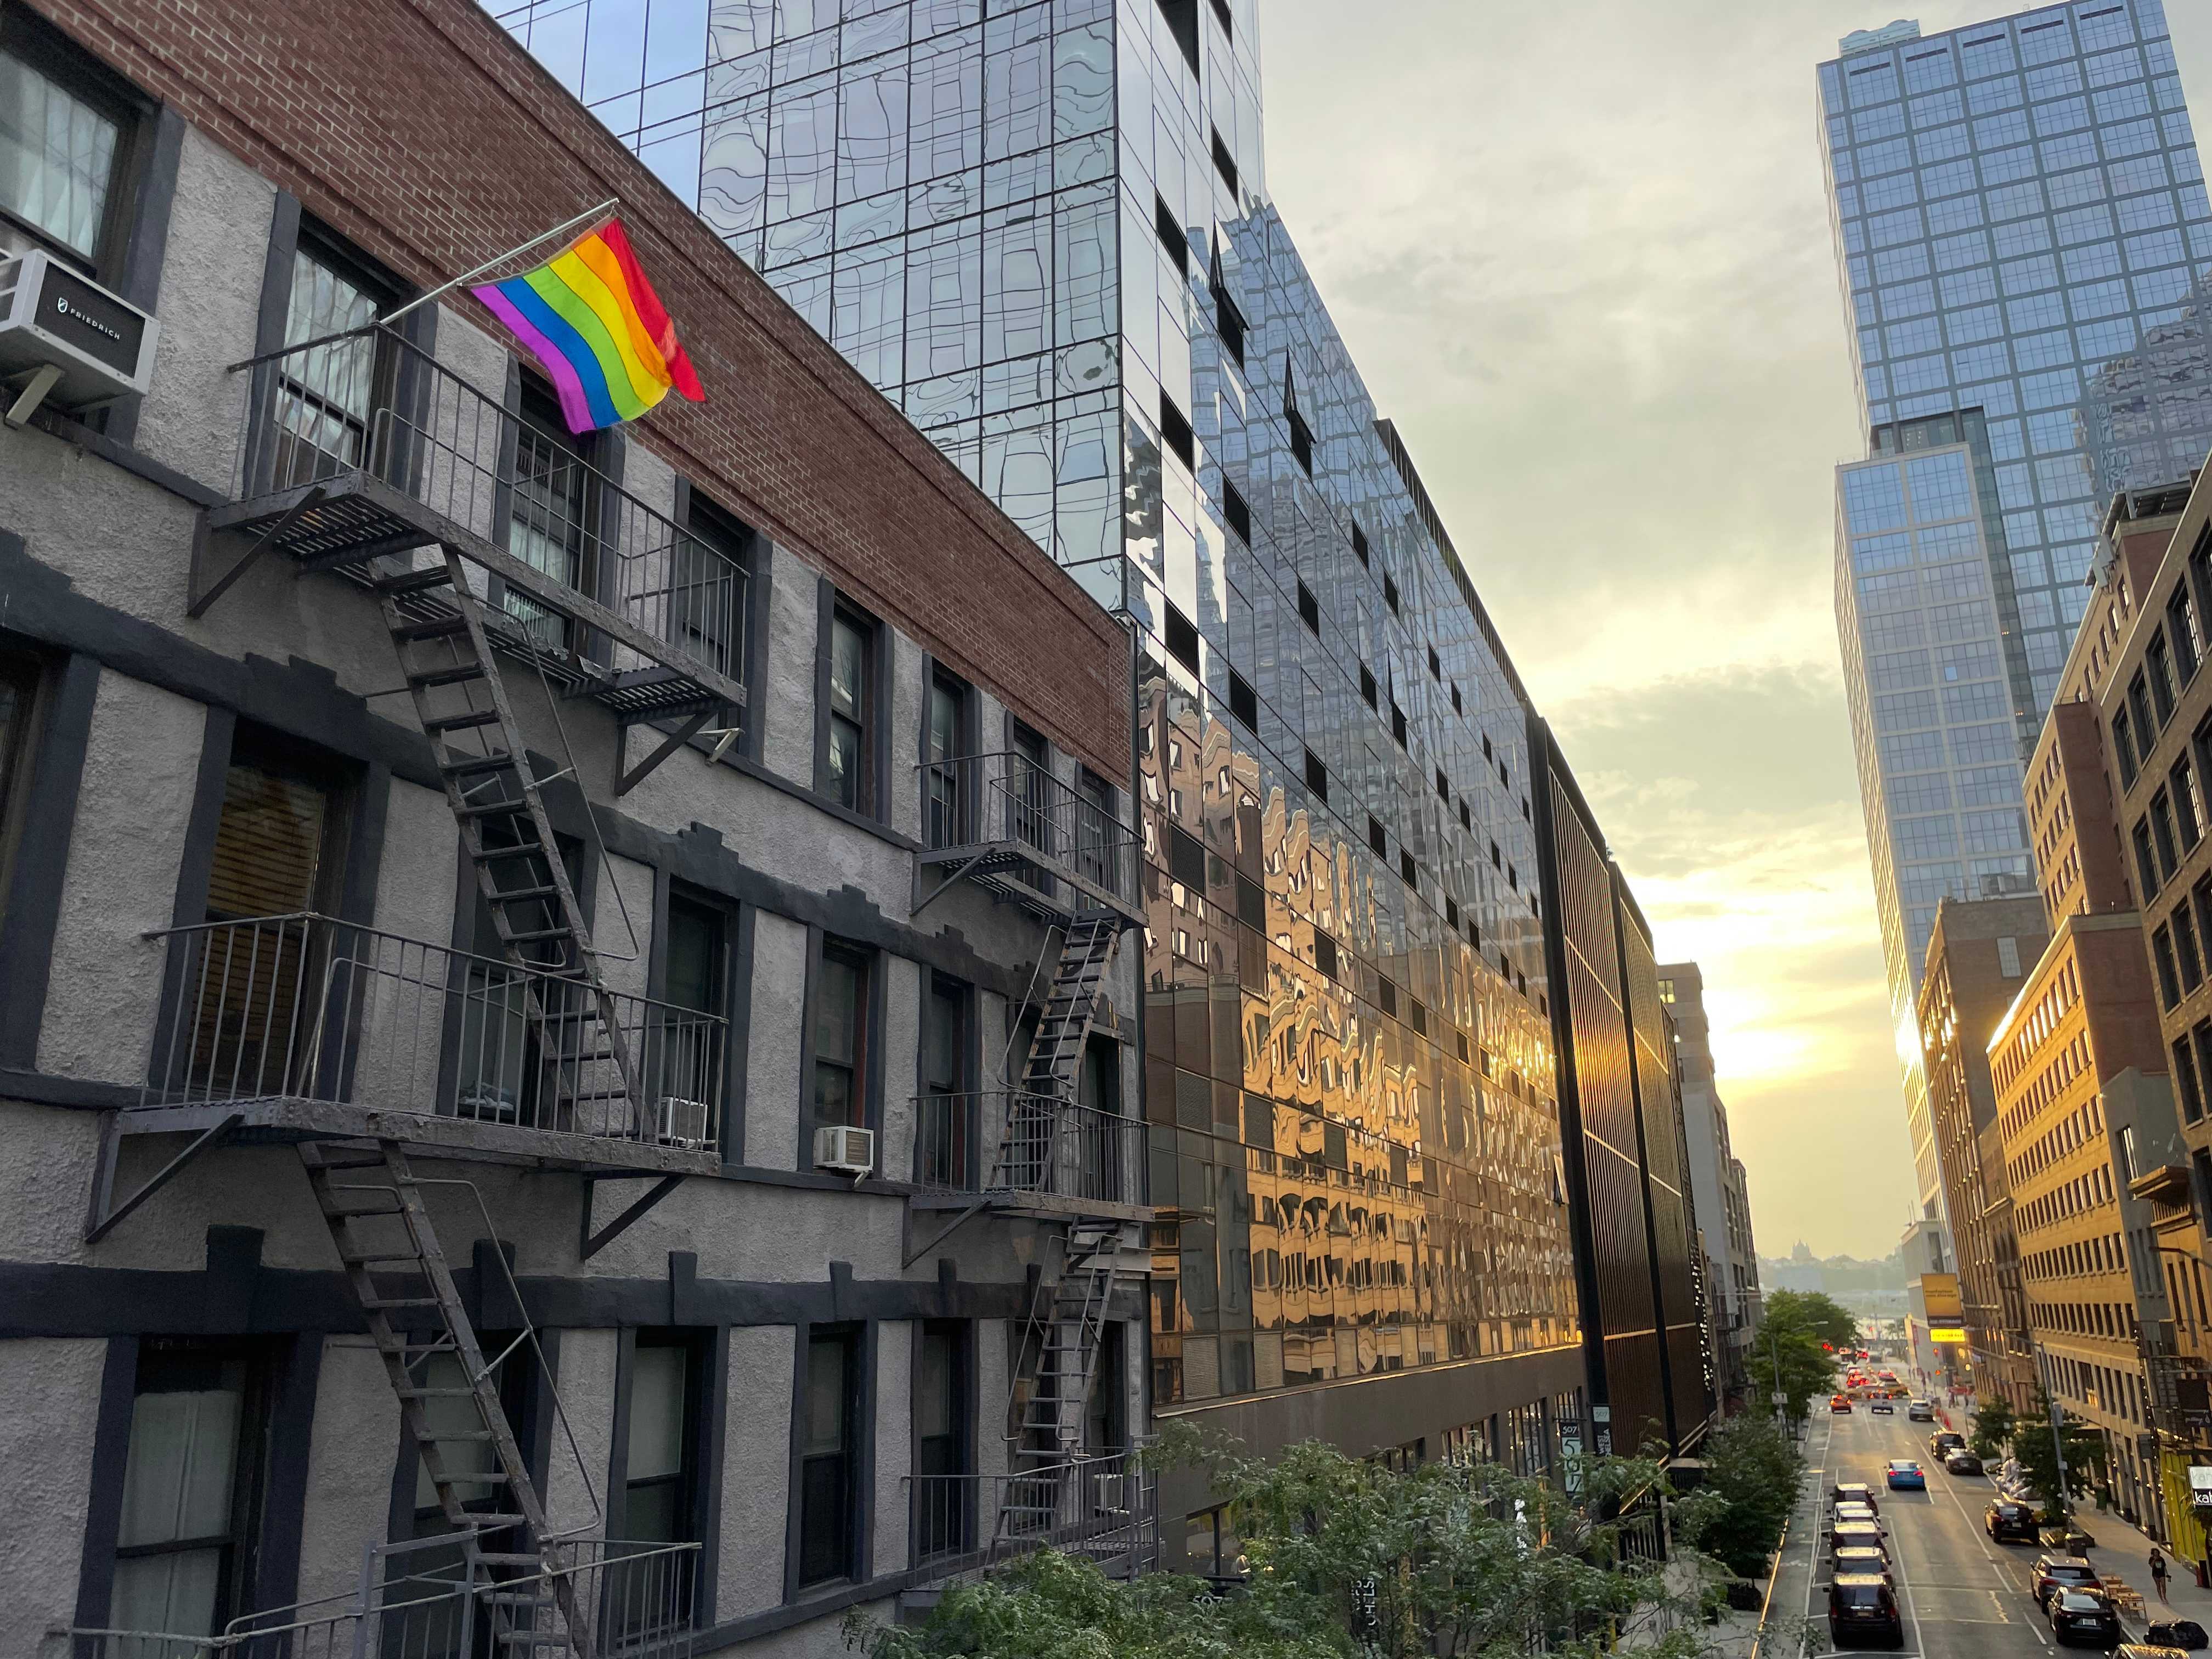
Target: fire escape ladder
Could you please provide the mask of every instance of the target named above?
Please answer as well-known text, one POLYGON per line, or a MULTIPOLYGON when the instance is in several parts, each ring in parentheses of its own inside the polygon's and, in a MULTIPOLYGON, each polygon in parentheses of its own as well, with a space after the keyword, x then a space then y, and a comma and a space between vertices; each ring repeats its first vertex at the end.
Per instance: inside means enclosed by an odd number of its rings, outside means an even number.
POLYGON ((506 957, 524 971, 514 982, 519 1012, 551 1061, 541 1069, 556 1092, 550 1127, 572 1131, 623 1127, 610 1121, 627 1112, 633 1133, 642 1096, 625 1036, 557 843, 489 636, 481 599, 469 586, 467 568, 453 548, 442 548, 444 578, 417 569, 385 586, 383 612, 422 729, 433 741, 446 793, 506 957), (586 993, 556 1013, 545 1009, 535 975, 549 969, 574 976, 586 993), (445 604, 423 603, 433 588, 444 590, 445 604))
POLYGON ((591 1620, 549 1534, 545 1510, 501 1399, 496 1360, 488 1363, 456 1285, 418 1183, 398 1141, 382 1140, 374 1146, 303 1144, 299 1150, 313 1192, 447 1522, 454 1529, 473 1580, 524 1579, 512 1592, 490 1591, 496 1641, 507 1651, 568 1653, 590 1659, 596 1650, 591 1620))
POLYGON ((1079 913, 1067 926, 1048 994, 1018 1091, 1010 1097, 993 1186, 1019 1191, 1049 1190, 1066 1108, 1074 1103, 1083 1054, 1097 1011, 1098 994, 1124 923, 1115 912, 1100 910, 1079 913))
POLYGON ((1078 1221, 1068 1226, 1062 1270, 1054 1280, 1038 1283, 1021 1349, 1025 1362, 1010 1398, 1008 1443, 1009 1474, 996 1522, 994 1551, 1000 1553, 1081 1516, 1068 1512, 1068 1504, 1081 1495, 1069 1490, 1069 1466, 1082 1450, 1085 1409, 1096 1376, 1120 1238, 1118 1223, 1078 1221))

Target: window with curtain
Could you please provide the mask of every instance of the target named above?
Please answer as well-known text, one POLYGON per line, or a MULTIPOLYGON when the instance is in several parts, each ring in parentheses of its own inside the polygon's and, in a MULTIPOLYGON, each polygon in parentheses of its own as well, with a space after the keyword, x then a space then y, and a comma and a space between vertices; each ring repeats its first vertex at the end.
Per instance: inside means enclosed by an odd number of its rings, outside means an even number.
POLYGON ((368 459, 372 421, 378 388, 378 342, 367 331, 388 295, 374 291, 362 276, 315 243, 304 240, 295 253, 283 340, 285 347, 307 347, 281 358, 276 382, 274 476, 268 483, 271 490, 289 488, 360 467, 368 459))
POLYGON ((853 1333, 811 1335, 807 1346, 801 1442, 800 1506, 799 1581, 802 1586, 850 1577, 854 1570, 855 1513, 855 1432, 858 1417, 858 1340, 853 1333))
POLYGON ((0 209, 88 267, 98 262, 117 181, 123 134, 119 111, 101 107, 19 51, 0 48, 0 209))
POLYGON ((108 1619, 112 1626, 192 1636, 214 1634, 240 1607, 244 1552, 250 1540, 258 1458, 247 1451, 261 1429, 252 1366, 245 1354, 216 1346, 149 1339, 142 1347, 136 1381, 108 1619))

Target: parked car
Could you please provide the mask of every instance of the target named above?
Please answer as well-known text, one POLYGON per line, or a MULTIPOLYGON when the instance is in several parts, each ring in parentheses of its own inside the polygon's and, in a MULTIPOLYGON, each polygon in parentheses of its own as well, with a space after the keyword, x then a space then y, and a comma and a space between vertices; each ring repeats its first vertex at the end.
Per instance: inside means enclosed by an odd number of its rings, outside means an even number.
POLYGON ((1891 1563, 1883 1551, 1854 1544, 1837 1550, 1832 1556, 1833 1571, 1838 1576, 1851 1574, 1865 1574, 1889 1577, 1891 1563))
POLYGON ((1894 1407, 1887 1396, 1881 1396, 1873 1400, 1869 1408, 1873 1414, 1894 1415, 1894 1407))
POLYGON ((1916 1399, 1910 1401, 1906 1413, 1909 1422, 1932 1422, 1934 1419, 1932 1405, 1927 1401, 1916 1399))
POLYGON ((1830 1408, 1832 1413, 1849 1414, 1852 1410, 1852 1404, 1847 1393, 1837 1393, 1831 1397, 1830 1408))
POLYGON ((2047 1611, 2050 1596, 2061 1589, 2098 1588, 2100 1581, 2089 1561, 2075 1556, 2046 1553, 2038 1557, 2031 1571, 2031 1591, 2039 1607, 2047 1611))
POLYGON ((1831 1484, 1829 1497, 1832 1504, 1850 1502, 1863 1503, 1879 1514, 1879 1505, 1875 1489, 1868 1483, 1837 1481, 1831 1484))
POLYGON ((1880 1525, 1872 1522, 1854 1521, 1835 1523, 1829 1531, 1829 1545, 1832 1560, 1838 1552, 1850 1548, 1865 1548, 1879 1551, 1886 1562, 1888 1559, 1885 1538, 1880 1525))
POLYGON ((2096 1547, 2094 1537, 2069 1520, 2063 1523, 2043 1526, 2039 1531, 2039 1540, 2046 1550, 2078 1556, 2096 1547))
POLYGON ((2160 1638, 2160 1632, 2172 1630, 2170 1626, 2154 1624, 2149 1628, 2147 1640, 2140 1644, 2122 1644, 2115 1651, 2114 1659, 2180 1659, 2185 1650, 2160 1638))
POLYGON ((1904 1646, 1903 1620, 1895 1594, 1887 1577, 1869 1574, 1838 1574, 1830 1586, 1828 1616, 1832 1641, 1840 1648, 1848 1638, 1874 1639, 1893 1650, 1904 1646))
POLYGON ((1990 1503, 1984 1510, 1984 1522, 1985 1530, 1993 1541, 2002 1543, 2039 1543, 2039 1524, 2035 1510, 2031 1505, 2013 1500, 2000 1498, 1990 1503))
POLYGON ((1950 1474, 1962 1476, 1984 1474, 1983 1461, 1971 1450, 1962 1449, 1953 1450, 1944 1460, 1944 1467, 1950 1474))
POLYGON ((2109 1596, 2100 1589, 2081 1589, 2067 1586, 2056 1589, 2046 1601, 2046 1611, 2051 1623, 2053 1639, 2061 1645, 2085 1642, 2109 1651, 2119 1644, 2123 1633, 2117 1612, 2109 1596))
POLYGON ((1964 1436, 1954 1431, 1937 1431, 1929 1436, 1928 1444, 1930 1455, 1940 1462, 1952 1449, 1966 1448, 1966 1443, 1964 1436))
POLYGON ((1889 1489, 1924 1491, 1926 1487, 1924 1473, 1917 1462, 1910 1459, 1894 1459, 1888 1462, 1885 1469, 1885 1483, 1889 1489))

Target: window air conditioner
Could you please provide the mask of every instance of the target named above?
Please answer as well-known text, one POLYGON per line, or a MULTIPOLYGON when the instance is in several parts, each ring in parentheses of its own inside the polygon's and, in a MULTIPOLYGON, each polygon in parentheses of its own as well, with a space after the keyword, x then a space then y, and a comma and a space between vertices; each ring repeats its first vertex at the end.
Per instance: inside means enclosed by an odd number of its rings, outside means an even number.
POLYGON ((656 1139, 662 1144, 696 1150, 707 1146, 709 1108, 707 1103, 672 1095, 660 1097, 656 1108, 656 1139))
POLYGON ((41 249, 15 254, 0 253, 0 381, 12 389, 5 417, 9 425, 21 427, 42 401, 74 412, 147 390, 159 327, 157 319, 91 283, 41 249))
POLYGON ((817 1128, 815 1136, 813 1158, 816 1167, 856 1176, 872 1174, 875 1165, 875 1136, 872 1129, 834 1126, 817 1128))
POLYGON ((1095 1488, 1093 1500, 1093 1510, 1100 1515, 1127 1515, 1131 1510, 1128 1486, 1130 1477, 1125 1474, 1097 1474, 1093 1476, 1095 1488))

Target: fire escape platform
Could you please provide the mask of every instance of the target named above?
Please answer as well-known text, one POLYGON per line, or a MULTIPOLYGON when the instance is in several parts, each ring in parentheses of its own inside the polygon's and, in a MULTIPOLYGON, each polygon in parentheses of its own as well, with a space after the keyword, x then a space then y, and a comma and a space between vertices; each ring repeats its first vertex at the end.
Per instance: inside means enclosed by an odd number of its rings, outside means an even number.
MULTIPOLYGON (((365 471, 353 470, 209 510, 210 531, 237 533, 295 561, 306 570, 331 570, 371 589, 410 574, 409 555, 414 547, 447 547, 498 580, 507 593, 594 634, 652 665, 623 672, 535 640, 520 621, 499 626, 494 642, 502 649, 533 662, 570 694, 599 701, 625 720, 640 721, 745 705, 745 690, 736 679, 681 652, 629 617, 524 560, 430 505, 365 471)), ((438 621, 457 614, 436 586, 406 595, 402 607, 422 622, 438 621)))
POLYGON ((129 1109, 118 1113, 117 1130, 124 1135, 204 1133, 231 1125, 226 1139, 233 1144, 295 1144, 312 1140, 364 1139, 396 1141, 425 1152, 485 1158, 548 1170, 682 1175, 717 1175, 723 1167, 720 1152, 647 1140, 551 1130, 467 1117, 389 1110, 285 1095, 200 1105, 172 1105, 129 1109))
POLYGON ((994 1215, 1058 1220, 1097 1220, 1123 1222, 1152 1222, 1157 1212, 1152 1206, 1138 1202, 1118 1201, 1096 1197, 1014 1189, 998 1189, 971 1193, 929 1189, 909 1194, 908 1206, 914 1212, 957 1212, 976 1207, 994 1215))

